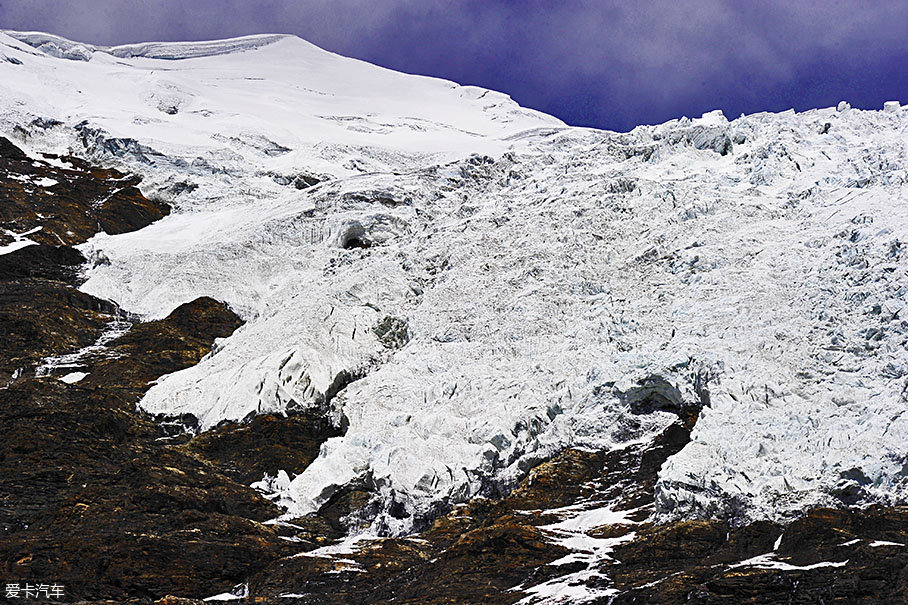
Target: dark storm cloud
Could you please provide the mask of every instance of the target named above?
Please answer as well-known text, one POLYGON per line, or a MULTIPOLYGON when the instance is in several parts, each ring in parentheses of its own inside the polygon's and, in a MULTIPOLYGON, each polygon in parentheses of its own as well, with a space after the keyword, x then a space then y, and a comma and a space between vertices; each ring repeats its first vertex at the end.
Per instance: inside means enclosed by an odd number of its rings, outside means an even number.
POLYGON ((570 123, 621 129, 721 107, 731 116, 746 112, 831 105, 843 97, 857 106, 878 107, 888 98, 908 100, 908 1, 661 0, 636 1, 590 0, 543 1, 539 0, 267 0, 256 2, 232 0, 85 0, 0 0, 0 27, 49 31, 82 41, 109 44, 151 40, 204 39, 265 32, 295 33, 327 49, 405 71, 434 75, 506 91, 523 104, 553 113, 570 123))

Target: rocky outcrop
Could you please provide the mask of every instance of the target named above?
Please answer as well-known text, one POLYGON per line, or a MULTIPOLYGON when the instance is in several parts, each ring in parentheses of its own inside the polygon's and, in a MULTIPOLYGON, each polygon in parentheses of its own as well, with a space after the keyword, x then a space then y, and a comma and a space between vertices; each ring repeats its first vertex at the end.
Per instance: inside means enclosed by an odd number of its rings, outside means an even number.
POLYGON ((66 246, 55 246, 44 244, 35 244, 8 253, 0 256, 0 280, 8 281, 29 278, 41 278, 65 283, 71 285, 77 283, 79 267, 85 262, 84 256, 76 249, 66 246))
POLYGON ((236 481, 246 485, 259 481, 265 475, 276 476, 280 470, 293 475, 301 473, 317 456, 321 445, 327 438, 339 435, 341 431, 322 416, 297 414, 288 416, 265 415, 256 417, 247 423, 225 423, 210 431, 202 433, 181 447, 181 449, 205 460, 236 481))
POLYGON ((180 306, 163 320, 137 324, 124 334, 109 343, 102 349, 85 359, 87 375, 81 385, 88 388, 103 388, 115 390, 132 400, 137 400, 153 380, 165 374, 194 365, 209 352, 214 339, 228 336, 242 324, 237 316, 222 303, 205 296, 180 306))
POLYGON ((0 281, 0 329, 5 336, 0 342, 0 385, 4 385, 15 377, 24 376, 29 370, 34 372, 34 367, 42 358, 89 346, 99 337, 107 325, 119 317, 115 305, 80 292, 58 281, 34 279, 0 281))
MULTIPOLYGON (((152 378, 193 364, 208 351, 215 335, 228 335, 239 323, 234 315, 217 301, 201 299, 181 307, 164 320, 139 325, 83 360, 86 377, 72 385, 53 376, 19 378, 0 392, 0 426, 5 438, 0 449, 0 497, 4 538, 0 543, 0 567, 5 578, 22 579, 56 578, 76 597, 120 597, 177 593, 203 596, 228 589, 263 562, 287 552, 287 544, 262 523, 280 513, 276 507, 244 485, 230 479, 206 461, 170 443, 162 427, 135 412, 135 403, 152 378)), ((75 325, 64 325, 59 329, 72 339, 75 325)), ((18 359, 38 356, 35 351, 26 351, 18 359)))
POLYGON ((617 563, 607 566, 620 593, 613 603, 908 603, 908 530, 908 509, 874 507, 864 510, 817 509, 784 528, 770 523, 755 523, 742 528, 731 528, 719 521, 693 521, 645 529, 635 541, 615 548, 617 563))
POLYGON ((0 137, 0 218, 0 245, 11 243, 16 234, 27 234, 28 239, 34 242, 55 246, 81 243, 99 231, 116 234, 137 230, 169 214, 170 208, 168 204, 147 199, 136 186, 140 181, 139 177, 126 175, 116 170, 95 167, 76 157, 45 154, 40 158, 31 158, 7 139, 0 137))

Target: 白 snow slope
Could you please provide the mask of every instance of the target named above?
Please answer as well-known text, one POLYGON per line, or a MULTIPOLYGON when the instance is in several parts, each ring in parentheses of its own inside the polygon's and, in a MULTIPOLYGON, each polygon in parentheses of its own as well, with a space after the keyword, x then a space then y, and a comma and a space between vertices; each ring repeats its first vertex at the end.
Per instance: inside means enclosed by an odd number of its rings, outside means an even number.
MULTIPOLYGON (((171 164, 252 175, 270 181, 271 174, 302 169, 346 176, 366 171, 407 169, 424 157, 442 157, 504 147, 488 140, 542 125, 563 126, 557 119, 520 107, 503 94, 433 78, 405 75, 324 51, 294 36, 266 35, 211 42, 139 44, 108 48, 77 44, 48 34, 0 32, 0 48, 4 54, 2 99, 7 120, 14 119, 17 108, 75 125, 87 120, 82 137, 100 136, 141 141, 122 151, 171 164)), ((205 199, 222 198, 212 190, 205 199)))
POLYGON ((83 51, 66 41, 32 36, 27 40, 52 54, 91 60, 52 58, 5 36, 3 52, 21 63, 1 63, 6 130, 18 129, 35 147, 85 144, 84 152, 146 175, 146 192, 168 197, 178 208, 172 216, 134 234, 95 237, 84 249, 96 262, 83 289, 155 318, 199 294, 227 300, 248 322, 197 366, 164 378, 144 398, 142 408, 155 413, 193 413, 205 427, 254 413, 317 405, 350 423, 346 434, 326 443, 319 458, 301 476, 264 481, 294 514, 312 510, 344 482, 368 480, 384 500, 402 501, 410 518, 380 517, 377 524, 401 532, 441 502, 466 499, 493 484, 508 484, 538 460, 568 445, 603 447, 644 438, 669 422, 666 413, 634 411, 635 392, 653 383, 671 406, 709 398, 690 445, 663 468, 659 497, 663 513, 783 518, 811 504, 906 498, 905 297, 907 292, 906 111, 831 110, 753 115, 729 123, 718 113, 620 134, 564 127, 554 119, 521 109, 503 96, 441 81, 398 74, 325 53, 298 39, 285 37, 83 51), (300 191, 302 178, 324 182, 300 191))

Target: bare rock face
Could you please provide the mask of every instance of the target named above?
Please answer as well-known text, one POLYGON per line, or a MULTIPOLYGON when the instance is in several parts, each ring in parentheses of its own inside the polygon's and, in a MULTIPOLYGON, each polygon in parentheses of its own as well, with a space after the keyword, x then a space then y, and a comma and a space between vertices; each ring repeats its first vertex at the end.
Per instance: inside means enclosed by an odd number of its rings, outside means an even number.
POLYGON ((264 475, 275 475, 282 470, 291 474, 300 474, 315 459, 322 443, 328 438, 342 433, 323 417, 299 414, 286 417, 271 415, 256 416, 248 424, 226 423, 210 431, 202 433, 184 445, 182 449, 211 463, 227 476, 245 485, 261 480, 264 475))
MULTIPOLYGON (((116 234, 137 230, 169 214, 170 208, 167 204, 146 199, 136 186, 141 179, 114 170, 95 167, 78 158, 48 155, 42 160, 31 159, 8 140, 0 136, 0 199, 4 200, 0 208, 0 228, 19 234, 31 232, 28 237, 31 241, 55 246, 81 243, 99 231, 116 234)), ((0 244, 8 243, 11 234, 5 233, 0 239, 0 244)))
POLYGON ((78 272, 80 267, 85 261, 84 256, 76 249, 66 246, 55 246, 44 244, 36 244, 21 248, 0 256, 0 279, 7 280, 19 280, 27 278, 42 278, 75 285, 78 281, 78 272))
POLYGON ((637 540, 617 548, 614 555, 619 563, 609 566, 620 592, 614 603, 770 603, 785 602, 808 603, 833 602, 850 603, 907 602, 908 588, 905 522, 908 518, 908 509, 875 507, 861 511, 817 509, 786 527, 757 523, 741 528, 731 528, 719 521, 695 521, 645 529, 637 540))
POLYGON ((135 402, 152 378, 194 363, 208 351, 213 333, 228 334, 239 322, 233 314, 217 301, 201 299, 190 304, 193 315, 181 309, 165 320, 138 325, 86 362, 88 377, 72 385, 51 376, 21 378, 0 392, 3 413, 0 422, 5 437, 0 456, 0 488, 4 539, 0 544, 0 566, 6 578, 53 578, 67 586, 71 595, 120 598, 171 593, 206 595, 231 587, 257 565, 286 551, 286 543, 262 523, 280 511, 243 484, 234 482, 206 462, 169 444, 162 427, 135 412, 135 402), (200 318, 195 331, 190 314, 200 318))
POLYGON ((0 328, 5 336, 0 343, 0 385, 6 384, 15 376, 20 376, 44 357, 88 346, 98 338, 108 323, 119 317, 115 305, 109 302, 94 298, 58 281, 34 279, 0 281, 0 328))
POLYGON ((210 351, 212 342, 217 338, 229 336, 241 323, 237 316, 222 303, 206 297, 202 297, 179 307, 163 320, 137 324, 124 334, 107 344, 105 351, 86 359, 88 375, 82 382, 83 387, 108 388, 123 392, 137 400, 147 388, 150 382, 160 376, 195 364, 210 351))

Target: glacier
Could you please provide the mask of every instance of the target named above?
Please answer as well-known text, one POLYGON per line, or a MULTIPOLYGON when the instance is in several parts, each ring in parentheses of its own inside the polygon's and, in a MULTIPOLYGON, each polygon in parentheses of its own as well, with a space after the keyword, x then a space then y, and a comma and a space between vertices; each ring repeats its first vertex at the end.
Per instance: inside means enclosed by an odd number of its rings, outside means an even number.
POLYGON ((883 111, 837 108, 754 114, 730 121, 719 111, 619 133, 568 126, 496 92, 432 78, 402 74, 327 52, 293 36, 255 36, 223 41, 98 47, 39 33, 4 32, 0 36, 0 131, 31 152, 72 153, 143 176, 142 192, 174 205, 174 213, 141 231, 113 236, 100 234, 80 248, 90 260, 82 289, 149 318, 162 318, 177 306, 204 294, 227 302, 247 323, 195 367, 164 376, 139 404, 149 414, 196 416, 202 429, 264 413, 317 410, 347 429, 324 444, 317 460, 297 477, 265 477, 257 486, 271 493, 291 516, 312 512, 346 483, 369 481, 382 501, 401 504, 408 515, 379 514, 374 529, 398 535, 452 503, 508 489, 536 464, 568 446, 604 449, 645 441, 671 423, 678 408, 703 406, 690 444, 665 464, 656 490, 660 516, 787 520, 810 506, 905 501, 908 496, 908 304, 908 135, 908 110, 892 103, 883 111), (658 409, 638 406, 641 394, 658 395, 658 409))

